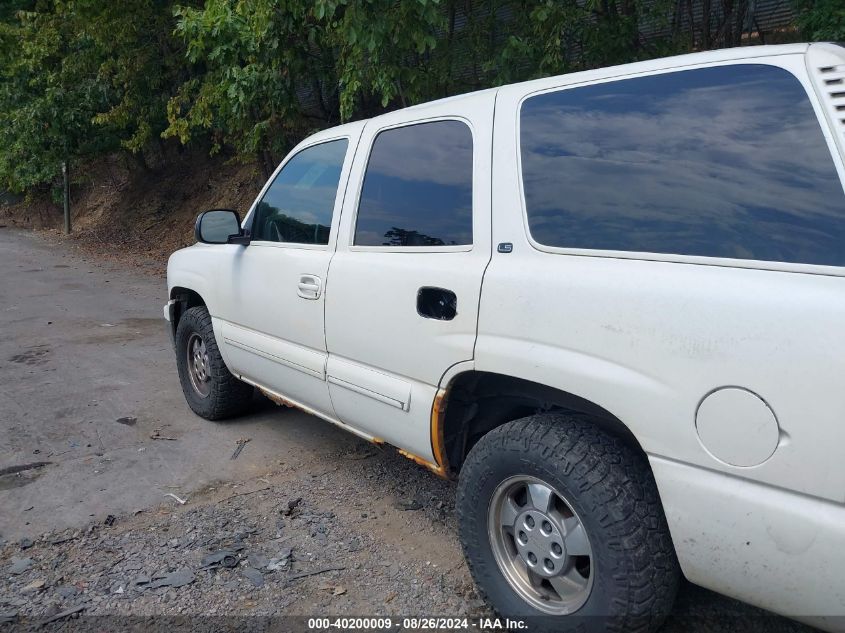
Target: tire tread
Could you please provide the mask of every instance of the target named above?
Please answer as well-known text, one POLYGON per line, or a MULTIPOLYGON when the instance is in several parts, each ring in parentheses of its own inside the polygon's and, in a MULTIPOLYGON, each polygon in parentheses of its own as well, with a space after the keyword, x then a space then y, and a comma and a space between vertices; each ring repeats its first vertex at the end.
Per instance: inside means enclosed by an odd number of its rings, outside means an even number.
POLYGON ((205 306, 195 306, 185 311, 178 323, 176 334, 177 362, 181 385, 189 406, 196 413, 207 420, 220 420, 243 414, 250 406, 254 393, 254 388, 235 377, 227 368, 218 347, 214 334, 211 318, 205 306), (210 362, 212 379, 211 391, 208 398, 200 398, 196 396, 188 374, 185 346, 188 338, 193 331, 199 334, 205 342, 210 362))
MULTIPOLYGON (((484 586, 490 575, 486 565, 478 565, 472 550, 478 545, 469 526, 479 520, 477 496, 472 483, 481 481, 492 463, 504 453, 516 452, 521 460, 547 472, 553 478, 562 475, 569 481, 577 481, 577 494, 595 509, 608 549, 616 555, 618 566, 610 576, 612 592, 610 619, 602 626, 608 630, 647 632, 657 629, 672 609, 679 581, 680 571, 656 485, 646 459, 618 439, 604 432, 588 420, 562 413, 541 413, 509 422, 487 433, 471 450, 461 472, 456 506, 462 542, 470 570, 483 597, 491 602, 484 586)), ((578 630, 586 626, 582 618, 578 630)), ((486 522, 486 506, 482 512, 486 522)))

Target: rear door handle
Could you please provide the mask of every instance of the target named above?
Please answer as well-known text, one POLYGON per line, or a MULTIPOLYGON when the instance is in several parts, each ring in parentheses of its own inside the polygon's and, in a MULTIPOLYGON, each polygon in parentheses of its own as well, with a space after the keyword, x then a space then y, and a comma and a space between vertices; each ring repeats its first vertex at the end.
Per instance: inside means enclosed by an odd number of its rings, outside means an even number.
POLYGON ((455 294, 452 290, 436 287, 422 287, 418 290, 417 297, 417 311, 419 315, 424 318, 447 321, 454 319, 457 314, 457 299, 455 294))
POLYGON ((303 274, 299 278, 297 295, 305 299, 314 300, 319 298, 321 294, 322 284, 321 279, 315 275, 303 274))

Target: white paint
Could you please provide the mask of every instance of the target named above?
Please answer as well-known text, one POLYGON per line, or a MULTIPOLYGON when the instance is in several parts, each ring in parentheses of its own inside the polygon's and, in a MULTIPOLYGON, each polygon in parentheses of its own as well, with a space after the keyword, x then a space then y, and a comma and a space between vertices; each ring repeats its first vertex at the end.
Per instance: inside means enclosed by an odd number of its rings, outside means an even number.
POLYGON ((727 387, 720 389, 710 394, 701 402, 696 417, 696 428, 702 444, 715 458, 730 465, 744 467, 757 466, 771 457, 777 447, 779 436, 779 428, 775 415, 760 397, 744 389, 727 387))
POLYGON ((712 590, 809 623, 830 631, 845 631, 845 587, 842 576, 845 560, 845 507, 737 477, 693 467, 654 456, 651 462, 683 572, 690 581, 712 590))
POLYGON ((329 373, 346 382, 329 381, 329 388, 337 417, 429 461, 434 461, 429 428, 432 402, 443 373, 453 364, 472 359, 476 336, 479 299, 483 274, 490 257, 491 158, 494 93, 486 92, 384 115, 368 122, 363 132, 347 186, 336 252, 330 266, 326 295, 326 341, 330 357, 329 373), (473 137, 473 245, 417 248, 352 246, 358 200, 371 145, 378 133, 390 127, 446 119, 460 120, 470 127, 473 137), (417 292, 423 285, 451 289, 458 298, 457 315, 451 322, 422 318, 416 311, 417 292), (396 406, 409 391, 410 406, 396 406))
POLYGON ((392 405, 403 411, 410 410, 411 386, 409 382, 388 374, 366 367, 359 363, 346 360, 333 355, 329 359, 327 368, 328 380, 331 383, 392 405))

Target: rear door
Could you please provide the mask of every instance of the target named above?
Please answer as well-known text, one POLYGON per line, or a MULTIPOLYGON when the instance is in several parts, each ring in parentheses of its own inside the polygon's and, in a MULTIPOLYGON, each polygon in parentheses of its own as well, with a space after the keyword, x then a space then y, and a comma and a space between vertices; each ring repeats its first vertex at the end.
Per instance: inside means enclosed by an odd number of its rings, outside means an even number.
POLYGON ((441 377, 450 366, 473 358, 482 275, 490 257, 490 166, 494 92, 384 115, 367 123, 352 170, 343 212, 337 250, 330 267, 326 299, 327 375, 330 393, 337 416, 347 423, 433 463, 434 459, 430 438, 430 413, 441 377))

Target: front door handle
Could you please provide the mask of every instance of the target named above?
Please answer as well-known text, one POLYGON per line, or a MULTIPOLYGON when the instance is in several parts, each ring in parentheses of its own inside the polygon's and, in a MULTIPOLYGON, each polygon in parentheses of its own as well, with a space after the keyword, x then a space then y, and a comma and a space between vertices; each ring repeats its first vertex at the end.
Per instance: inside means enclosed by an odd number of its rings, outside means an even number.
POLYGON ((298 290, 297 295, 305 299, 314 300, 320 298, 322 287, 322 283, 320 278, 314 275, 304 274, 300 276, 298 284, 298 290))

